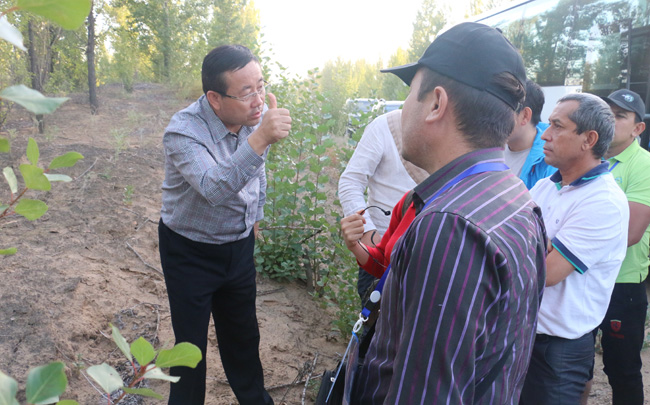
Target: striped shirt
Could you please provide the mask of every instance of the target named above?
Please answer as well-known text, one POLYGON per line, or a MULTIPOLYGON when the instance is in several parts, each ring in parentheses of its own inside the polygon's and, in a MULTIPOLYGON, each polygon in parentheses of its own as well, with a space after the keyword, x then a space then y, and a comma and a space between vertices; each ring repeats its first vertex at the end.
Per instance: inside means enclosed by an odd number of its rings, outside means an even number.
MULTIPOLYGON (((391 259, 393 266, 386 280, 377 328, 359 376, 356 394, 361 404, 474 404, 517 404, 533 346, 538 311, 545 279, 546 236, 540 210, 532 200, 525 186, 510 170, 476 174, 466 177, 444 192, 416 217, 395 248, 391 259), (481 399, 474 397, 475 388, 503 356, 506 361, 481 399)), ((502 149, 482 149, 463 155, 436 172, 415 188, 414 202, 419 211, 429 198, 462 172, 477 164, 504 161, 502 149)))
POLYGON ((243 239, 249 235, 254 224, 263 218, 266 184, 264 159, 268 150, 261 156, 257 155, 246 140, 256 127, 243 126, 237 135, 228 131, 209 104, 204 94, 197 101, 173 116, 164 134, 163 141, 166 156, 161 215, 162 221, 175 232, 193 241, 206 243, 221 244, 243 239))

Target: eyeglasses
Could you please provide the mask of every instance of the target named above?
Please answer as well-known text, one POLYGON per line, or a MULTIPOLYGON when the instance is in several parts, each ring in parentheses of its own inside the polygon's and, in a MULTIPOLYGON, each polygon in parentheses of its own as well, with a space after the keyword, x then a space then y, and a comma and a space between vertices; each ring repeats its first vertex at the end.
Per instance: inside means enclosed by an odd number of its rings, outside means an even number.
POLYGON ((240 97, 229 95, 223 92, 217 90, 216 92, 220 94, 225 97, 229 98, 242 102, 250 102, 256 98, 256 97, 260 96, 264 98, 266 91, 266 87, 264 87, 268 85, 268 82, 264 81, 262 87, 258 91, 250 93, 244 96, 240 97))

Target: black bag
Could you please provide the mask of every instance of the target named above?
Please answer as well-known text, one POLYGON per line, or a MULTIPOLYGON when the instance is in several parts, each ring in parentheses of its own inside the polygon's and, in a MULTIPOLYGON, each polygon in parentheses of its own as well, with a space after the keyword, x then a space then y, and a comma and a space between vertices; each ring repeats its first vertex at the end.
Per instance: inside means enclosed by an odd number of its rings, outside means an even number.
POLYGON ((333 370, 325 370, 321 378, 321 384, 316 398, 315 405, 341 405, 344 393, 345 371, 345 366, 341 367, 340 377, 333 381, 340 364, 333 370), (327 400, 328 395, 332 386, 334 384, 329 400, 327 400))

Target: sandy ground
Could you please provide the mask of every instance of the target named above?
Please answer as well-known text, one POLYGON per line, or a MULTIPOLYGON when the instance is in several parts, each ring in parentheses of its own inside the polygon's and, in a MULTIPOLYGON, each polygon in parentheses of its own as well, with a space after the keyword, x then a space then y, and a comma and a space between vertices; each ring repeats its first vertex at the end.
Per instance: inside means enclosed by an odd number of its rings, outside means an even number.
MULTIPOLYGON (((0 369, 17 379, 23 388, 28 368, 55 360, 65 361, 70 382, 65 398, 76 399, 82 404, 106 404, 84 376, 83 368, 106 362, 124 371, 123 359, 110 338, 109 322, 117 325, 129 342, 142 335, 160 347, 173 345, 167 298, 158 255, 157 234, 163 173, 162 132, 172 114, 192 101, 177 99, 159 86, 142 85, 132 94, 126 94, 118 87, 102 87, 100 114, 94 117, 89 114, 83 95, 75 97, 46 119, 47 130, 44 135, 35 134, 30 116, 15 110, 15 120, 6 125, 13 135, 11 155, 0 154, 0 167, 13 165, 16 171, 30 135, 39 143, 42 163, 71 150, 82 153, 86 157, 73 168, 60 171, 75 178, 70 184, 56 183, 50 193, 36 192, 30 195, 43 199, 51 208, 46 215, 33 223, 16 216, 0 222, 0 245, 18 247, 18 254, 0 259, 0 369)), ((305 383, 314 362, 312 377, 333 366, 344 345, 331 331, 331 315, 298 284, 274 282, 260 276, 258 282, 258 316, 261 334, 261 353, 267 386, 276 403, 300 404, 304 395, 306 404, 312 402, 320 379, 305 383)), ((211 329, 208 358, 208 404, 236 404, 220 365, 216 337, 211 329)), ((168 384, 152 381, 151 387, 165 396, 168 391, 168 384)), ((9 196, 3 180, 1 189, 3 200, 9 196)), ((163 403, 151 399, 128 403, 163 403)))
MULTIPOLYGON (((74 96, 53 115, 46 117, 47 131, 42 135, 36 134, 30 116, 17 108, 3 130, 12 138, 12 154, 0 154, 0 167, 12 165, 16 171, 23 158, 28 136, 38 140, 43 163, 72 149, 86 157, 73 168, 61 170, 75 179, 70 184, 56 183, 52 192, 34 192, 27 196, 41 198, 49 204, 50 212, 33 223, 16 216, 0 222, 0 247, 18 247, 18 255, 0 258, 0 369, 17 379, 23 388, 28 368, 55 360, 64 361, 70 384, 64 398, 76 399, 82 404, 106 404, 82 372, 88 366, 106 362, 123 371, 126 364, 110 338, 109 322, 117 325, 129 342, 142 335, 159 348, 173 344, 167 298, 158 255, 157 233, 163 172, 162 132, 172 114, 192 101, 177 99, 161 86, 139 85, 131 95, 115 85, 100 88, 100 115, 90 116, 85 94, 74 96)), ((267 386, 276 403, 296 404, 313 402, 320 379, 306 380, 333 366, 346 344, 331 329, 332 313, 323 309, 320 303, 309 296, 302 284, 282 283, 258 277, 258 313, 261 335, 261 353, 267 386)), ((207 404, 227 404, 236 403, 221 369, 216 338, 211 330, 208 353, 207 404)), ((597 355, 597 369, 590 404, 611 404, 610 392, 597 355)), ((650 352, 644 351, 644 377, 650 383, 650 352)), ((152 381, 149 386, 164 395, 168 392, 168 384, 152 381)), ((122 403, 136 404, 163 403, 150 399, 131 399, 122 403)), ((8 190, 3 182, 0 191, 3 200, 7 199, 8 190)))

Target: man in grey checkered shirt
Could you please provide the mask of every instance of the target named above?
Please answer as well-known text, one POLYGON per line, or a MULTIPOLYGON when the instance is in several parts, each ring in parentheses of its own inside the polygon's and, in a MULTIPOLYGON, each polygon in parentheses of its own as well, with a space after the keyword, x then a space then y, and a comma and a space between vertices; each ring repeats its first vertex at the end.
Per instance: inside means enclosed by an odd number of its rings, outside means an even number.
POLYGON ((202 69, 203 95, 195 102, 172 117, 163 138, 166 159, 159 233, 159 250, 169 298, 172 325, 177 342, 191 342, 201 349, 204 358, 195 369, 180 367, 170 369, 172 375, 181 377, 179 382, 171 384, 169 404, 197 405, 205 403, 206 353, 209 318, 213 315, 222 364, 228 381, 240 404, 272 404, 273 401, 264 387, 263 371, 259 356, 259 333, 255 306, 256 290, 253 254, 258 222, 262 219, 266 188, 265 159, 270 145, 288 136, 291 126, 289 110, 278 108, 274 94, 267 94, 259 60, 245 46, 228 45, 213 49, 204 59, 202 69))

